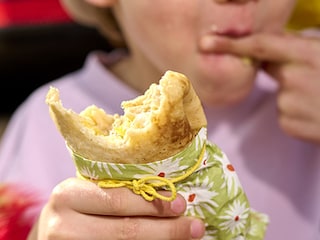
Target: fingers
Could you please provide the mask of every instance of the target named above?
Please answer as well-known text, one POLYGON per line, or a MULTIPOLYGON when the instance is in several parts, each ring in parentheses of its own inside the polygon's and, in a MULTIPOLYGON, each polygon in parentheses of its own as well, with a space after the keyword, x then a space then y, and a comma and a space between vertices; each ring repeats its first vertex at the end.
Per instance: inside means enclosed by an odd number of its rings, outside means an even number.
POLYGON ((320 144, 320 133, 319 122, 320 121, 316 122, 315 121, 311 122, 305 119, 293 118, 288 116, 284 114, 279 114, 279 123, 281 128, 289 135, 293 137, 297 138, 310 142, 312 142, 316 144, 320 144))
POLYGON ((316 143, 320 143, 320 112, 316 109, 320 109, 320 101, 318 97, 312 97, 307 94, 305 95, 296 90, 294 91, 280 91, 278 98, 278 102, 279 122, 282 129, 288 134, 294 137, 303 139, 304 140, 308 140, 316 143))
POLYGON ((135 194, 130 190, 125 188, 103 189, 91 182, 74 178, 71 178, 58 185, 54 190, 49 202, 43 209, 40 219, 38 235, 42 239, 90 239, 94 240, 105 239, 155 239, 182 239, 199 239, 203 237, 205 230, 205 226, 201 220, 180 215, 185 211, 186 205, 185 201, 182 196, 178 195, 177 199, 171 203, 158 200, 149 202, 140 196, 135 194))
POLYGON ((320 83, 319 72, 308 69, 298 66, 288 65, 281 68, 272 67, 272 70, 268 69, 278 80, 280 87, 278 94, 277 101, 279 116, 279 122, 282 129, 288 134, 294 137, 311 141, 316 143, 320 143, 320 111, 316 110, 320 108, 320 97, 319 99, 320 83))
POLYGON ((85 215, 83 214, 73 215, 64 212, 64 215, 56 215, 56 217, 50 219, 50 226, 45 228, 48 230, 43 234, 41 239, 70 239, 85 240, 90 239, 94 240, 115 239, 149 240, 150 239, 155 240, 172 239, 177 240, 200 239, 204 236, 205 228, 203 222, 197 219, 188 217, 163 218, 149 217, 110 217, 95 215, 85 215))
POLYGON ((202 38, 200 42, 200 48, 204 51, 210 51, 218 53, 229 53, 241 56, 251 57, 260 61, 281 62, 292 62, 296 61, 301 62, 308 62, 308 58, 310 54, 314 55, 315 51, 320 53, 319 39, 313 38, 303 38, 297 35, 286 33, 279 35, 262 33, 260 34, 255 34, 247 37, 239 38, 231 38, 215 35, 207 35, 202 38))
MULTIPOLYGON (((183 240, 199 238, 203 237, 204 228, 204 224, 199 220, 186 217, 168 218, 129 217, 125 218, 116 217, 112 218, 100 218, 94 215, 91 219, 87 219, 92 228, 88 231, 92 233, 90 239, 107 239, 100 236, 109 236, 109 239, 128 239, 147 240, 151 239, 155 240, 170 239, 179 239, 183 240), (93 234, 98 232, 100 234, 93 234)), ((87 234, 87 231, 84 231, 83 235, 87 234)), ((83 238, 86 239, 90 238, 83 238)))
POLYGON ((62 207, 66 208, 70 208, 75 211, 87 214, 91 214, 119 216, 136 216, 140 215, 151 216, 177 216, 181 214, 185 211, 186 203, 182 196, 178 195, 176 199, 172 202, 168 202, 157 200, 150 202, 146 201, 140 196, 135 194, 130 190, 126 188, 103 189, 91 182, 74 178, 71 178, 58 185, 54 190, 51 198, 56 208, 62 207))

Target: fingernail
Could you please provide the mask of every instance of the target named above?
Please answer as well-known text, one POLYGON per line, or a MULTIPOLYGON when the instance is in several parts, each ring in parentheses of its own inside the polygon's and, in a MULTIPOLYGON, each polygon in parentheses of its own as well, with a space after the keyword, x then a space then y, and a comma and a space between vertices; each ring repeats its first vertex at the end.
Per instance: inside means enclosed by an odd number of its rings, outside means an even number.
POLYGON ((178 196, 175 200, 171 202, 171 209, 174 213, 178 214, 182 214, 185 210, 186 205, 184 200, 183 198, 178 196))
POLYGON ((213 47, 214 49, 215 44, 215 40, 214 40, 215 38, 209 35, 205 35, 207 36, 203 36, 200 41, 200 48, 204 51, 208 50, 212 50, 213 47))
POLYGON ((215 34, 218 32, 218 26, 214 24, 213 24, 209 27, 208 34, 212 34, 210 35, 215 34))
POLYGON ((253 61, 252 58, 248 57, 242 57, 241 59, 243 63, 247 66, 252 66, 253 65, 253 61))
POLYGON ((197 239, 198 239, 202 238, 205 232, 205 227, 203 222, 199 219, 194 219, 191 224, 191 237, 197 239))

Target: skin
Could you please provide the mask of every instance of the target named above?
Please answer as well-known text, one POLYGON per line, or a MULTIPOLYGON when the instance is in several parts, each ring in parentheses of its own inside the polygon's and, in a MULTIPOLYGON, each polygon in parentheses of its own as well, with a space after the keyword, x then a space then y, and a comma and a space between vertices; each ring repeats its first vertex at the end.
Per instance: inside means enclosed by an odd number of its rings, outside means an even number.
MULTIPOLYGON (((252 88, 258 68, 262 68, 280 84, 277 96, 279 112, 278 116, 280 125, 286 133, 300 139, 320 144, 320 106, 320 99, 317 95, 320 91, 320 42, 317 38, 303 36, 285 31, 284 28, 296 0, 280 0, 276 1, 262 0, 219 1, 209 0, 190 1, 180 0, 139 0, 135 1, 119 0, 86 0, 93 5, 112 7, 127 39, 130 52, 129 56, 110 68, 115 74, 132 87, 142 92, 150 85, 151 81, 157 81, 164 72, 169 69, 184 73, 189 77, 203 103, 208 106, 222 106, 235 105, 245 98, 252 88), (244 59, 252 59, 251 64, 247 64, 244 59)), ((197 219, 181 216, 187 206, 181 195, 172 203, 158 201, 148 202, 126 189, 101 189, 92 183, 72 178, 63 182, 56 187, 42 212, 38 223, 31 233, 29 239, 154 239, 200 239, 204 232, 204 225, 197 219)))

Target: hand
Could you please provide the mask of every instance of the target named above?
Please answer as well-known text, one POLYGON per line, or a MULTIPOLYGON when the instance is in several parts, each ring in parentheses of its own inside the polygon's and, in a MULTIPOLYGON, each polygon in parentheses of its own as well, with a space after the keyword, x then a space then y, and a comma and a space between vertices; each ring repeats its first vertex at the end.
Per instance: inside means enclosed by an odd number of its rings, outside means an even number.
POLYGON ((185 211, 186 203, 182 196, 179 195, 173 202, 165 202, 158 200, 149 202, 125 188, 103 189, 91 182, 74 178, 71 178, 61 183, 55 188, 49 201, 43 209, 37 225, 30 235, 29 239, 39 239, 43 240, 48 239, 75 239, 79 240, 116 239, 137 239, 141 240, 146 239, 160 240, 181 239, 192 239, 201 238, 204 233, 204 225, 200 220, 180 215, 185 211))
POLYGON ((286 133, 295 137, 320 144, 320 42, 320 38, 290 33, 274 34, 261 33, 242 38, 232 39, 220 36, 207 36, 203 42, 208 51, 234 54, 240 57, 248 57, 262 63, 261 65, 267 73, 273 77, 279 84, 279 89, 277 102, 279 113, 279 124, 286 133))

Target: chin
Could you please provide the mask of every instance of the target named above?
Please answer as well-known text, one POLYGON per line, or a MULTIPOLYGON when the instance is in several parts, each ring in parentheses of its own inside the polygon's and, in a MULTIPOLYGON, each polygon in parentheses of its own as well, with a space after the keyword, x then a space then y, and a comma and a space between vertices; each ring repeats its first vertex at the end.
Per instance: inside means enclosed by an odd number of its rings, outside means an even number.
POLYGON ((198 90, 199 96, 203 104, 207 106, 220 107, 234 106, 242 102, 250 93, 252 89, 252 88, 251 84, 250 86, 245 86, 241 88, 237 89, 222 91, 211 91, 211 92, 206 89, 200 89, 198 90))
POLYGON ((202 72, 190 78, 193 83, 195 89, 199 95, 201 100, 206 104, 211 105, 232 105, 237 103, 241 101, 246 98, 251 91, 253 87, 256 76, 257 71, 253 68, 239 68, 235 67, 230 69, 222 69, 212 68, 210 72, 202 72))
MULTIPOLYGON (((248 60, 233 55, 227 54, 209 54, 201 53, 197 59, 194 66, 198 69, 199 75, 203 75, 205 77, 210 78, 210 76, 220 76, 223 82, 227 79, 245 78, 252 76, 252 74, 256 72, 258 64, 254 63, 249 63, 248 60)), ((219 78, 214 81, 219 82, 219 78)))

